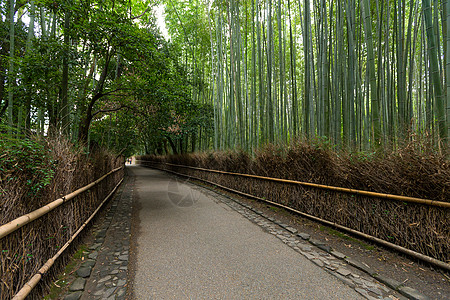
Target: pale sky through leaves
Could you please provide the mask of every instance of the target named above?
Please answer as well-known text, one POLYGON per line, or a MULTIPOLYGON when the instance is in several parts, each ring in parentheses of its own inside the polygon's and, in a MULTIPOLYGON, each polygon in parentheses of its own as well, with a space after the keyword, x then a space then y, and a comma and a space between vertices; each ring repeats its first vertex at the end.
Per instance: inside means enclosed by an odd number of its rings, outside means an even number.
POLYGON ((157 25, 161 32, 161 33, 166 40, 169 40, 170 37, 168 31, 166 27, 164 13, 165 15, 165 9, 164 5, 159 5, 154 8, 154 11, 157 22, 157 25))

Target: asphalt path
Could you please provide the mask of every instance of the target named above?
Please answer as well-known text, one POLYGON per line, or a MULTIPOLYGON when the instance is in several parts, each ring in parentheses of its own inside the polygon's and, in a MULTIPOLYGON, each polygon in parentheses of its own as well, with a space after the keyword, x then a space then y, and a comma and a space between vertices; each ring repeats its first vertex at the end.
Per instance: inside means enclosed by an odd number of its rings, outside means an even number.
POLYGON ((134 233, 136 237, 135 270, 133 286, 133 294, 136 299, 365 299, 351 288, 313 263, 272 235, 264 231, 222 202, 216 197, 198 187, 193 187, 162 172, 137 166, 131 166, 127 168, 131 176, 136 176, 136 187, 140 207, 139 216, 140 220, 139 231, 134 233))

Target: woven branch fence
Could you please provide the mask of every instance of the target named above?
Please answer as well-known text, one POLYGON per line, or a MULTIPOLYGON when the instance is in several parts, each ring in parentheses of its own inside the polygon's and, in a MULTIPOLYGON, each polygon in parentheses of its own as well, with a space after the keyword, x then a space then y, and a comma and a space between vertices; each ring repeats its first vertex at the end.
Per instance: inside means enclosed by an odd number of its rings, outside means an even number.
MULTIPOLYGON (((365 196, 321 189, 295 184, 289 184, 227 174, 222 174, 205 170, 188 168, 175 165, 178 164, 187 164, 193 167, 208 168, 209 164, 211 169, 247 174, 253 162, 247 161, 241 164, 236 164, 231 168, 218 168, 217 160, 212 163, 197 157, 193 159, 182 158, 142 157, 141 164, 168 170, 199 178, 245 193, 285 205, 297 210, 341 225, 364 233, 448 263, 450 262, 450 209, 446 208, 365 196)), ((440 202, 450 202, 443 197, 440 202)), ((262 176, 261 172, 251 172, 262 176)), ((268 176, 268 172, 263 176, 268 176)))
MULTIPOLYGON (((11 299, 38 270, 49 259, 54 256, 94 211, 104 199, 122 179, 125 171, 121 168, 88 190, 52 210, 48 213, 0 239, 0 299, 11 299)), ((64 167, 58 169, 52 183, 45 193, 40 203, 17 203, 13 214, 9 213, 9 219, 3 218, 0 225, 5 224, 20 216, 30 212, 60 197, 89 184, 112 170, 123 166, 124 158, 100 153, 88 160, 82 155, 76 155, 64 162, 64 167)), ((45 275, 45 279, 40 282, 32 292, 27 299, 41 299, 47 291, 51 281, 68 261, 68 254, 76 248, 76 241, 45 275)))

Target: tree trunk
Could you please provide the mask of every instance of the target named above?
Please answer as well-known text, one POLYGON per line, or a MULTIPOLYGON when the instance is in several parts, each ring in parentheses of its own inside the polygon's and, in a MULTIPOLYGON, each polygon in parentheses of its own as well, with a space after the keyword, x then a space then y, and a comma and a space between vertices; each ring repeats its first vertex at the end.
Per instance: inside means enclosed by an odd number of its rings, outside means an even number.
POLYGON ((370 97, 371 109, 373 137, 373 144, 376 146, 380 145, 381 141, 381 126, 379 110, 378 88, 377 85, 375 71, 375 63, 373 47, 372 29, 372 25, 371 16, 369 5, 369 0, 363 0, 362 11, 363 11, 364 21, 365 35, 367 46, 367 61, 370 84, 370 97))
POLYGON ((446 29, 446 54, 445 52, 446 58, 446 71, 447 69, 446 76, 446 88, 447 96, 446 110, 446 114, 447 136, 447 147, 450 148, 450 125, 449 127, 450 121, 450 4, 447 0, 445 7, 446 21, 447 19, 445 31, 446 29))
POLYGON ((70 10, 67 10, 65 14, 64 31, 64 43, 65 51, 63 59, 62 77, 61 94, 60 114, 61 126, 62 131, 67 135, 70 133, 70 121, 69 117, 68 96, 68 79, 69 65, 68 61, 70 42, 70 35, 69 31, 70 21, 70 10))
POLYGON ((14 50, 15 42, 15 24, 14 20, 15 10, 15 0, 10 0, 10 12, 9 16, 10 28, 9 36, 10 46, 10 58, 8 74, 8 84, 9 88, 8 95, 8 123, 9 127, 8 132, 10 134, 12 133, 11 129, 13 125, 13 88, 15 79, 14 68, 14 56, 15 48, 14 50))
POLYGON ((439 136, 443 144, 447 144, 447 128, 445 112, 444 105, 444 97, 441 85, 441 81, 438 62, 438 56, 436 46, 436 39, 434 35, 432 20, 431 9, 429 0, 422 0, 422 4, 425 22, 427 36, 428 52, 430 63, 430 76, 432 80, 435 99, 435 104, 437 120, 438 122, 439 136))

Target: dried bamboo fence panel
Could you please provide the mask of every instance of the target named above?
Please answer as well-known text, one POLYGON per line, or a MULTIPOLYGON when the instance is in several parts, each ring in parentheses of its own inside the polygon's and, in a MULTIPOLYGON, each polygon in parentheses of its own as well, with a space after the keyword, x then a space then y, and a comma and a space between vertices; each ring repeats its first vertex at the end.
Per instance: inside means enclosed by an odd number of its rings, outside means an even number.
POLYGON ((191 166, 182 166, 157 160, 153 163, 142 162, 142 163, 210 181, 229 188, 290 207, 301 212, 353 229, 447 263, 450 261, 450 202, 434 201, 427 199, 418 199, 414 197, 408 197, 350 190, 343 188, 326 188, 322 185, 310 184, 299 184, 289 180, 271 179, 245 174, 239 175, 222 171, 204 169, 192 166, 194 162, 190 161, 191 166))
MULTIPOLYGON (((57 253, 64 244, 78 229, 108 194, 124 176, 123 164, 125 160, 101 153, 87 161, 84 155, 75 156, 70 163, 71 168, 57 174, 53 182, 46 192, 44 198, 58 198, 71 190, 75 190, 99 178, 112 169, 119 169, 110 175, 87 191, 68 201, 56 207, 48 213, 0 239, 0 299, 11 299, 38 269, 51 257, 57 253)), ((67 258, 64 254, 48 272, 45 280, 34 289, 27 299, 41 299, 52 279, 67 262, 67 258)), ((17 217, 30 212, 26 204, 16 206, 14 212, 8 215, 17 217)), ((68 248, 74 249, 76 242, 68 248)), ((32 209, 39 208, 33 203, 32 209)))

